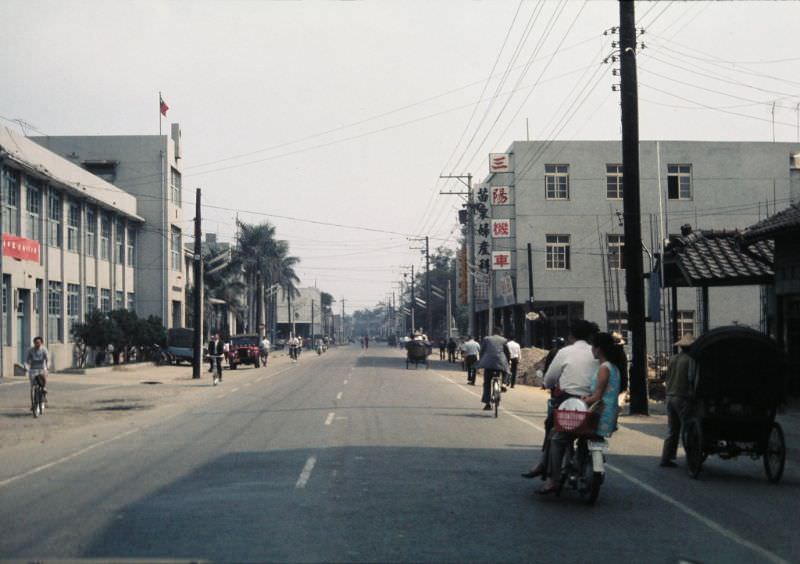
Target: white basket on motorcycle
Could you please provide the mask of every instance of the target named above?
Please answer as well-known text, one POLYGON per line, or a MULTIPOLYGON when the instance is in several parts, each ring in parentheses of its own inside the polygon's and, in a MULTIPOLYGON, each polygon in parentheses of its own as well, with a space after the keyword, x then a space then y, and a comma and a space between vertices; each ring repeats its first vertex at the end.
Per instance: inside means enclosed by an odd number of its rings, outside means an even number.
POLYGON ((555 412, 554 423, 554 429, 558 432, 569 433, 575 435, 595 435, 597 430, 599 416, 596 412, 590 411, 587 405, 581 400, 577 398, 570 398, 562 403, 555 412))

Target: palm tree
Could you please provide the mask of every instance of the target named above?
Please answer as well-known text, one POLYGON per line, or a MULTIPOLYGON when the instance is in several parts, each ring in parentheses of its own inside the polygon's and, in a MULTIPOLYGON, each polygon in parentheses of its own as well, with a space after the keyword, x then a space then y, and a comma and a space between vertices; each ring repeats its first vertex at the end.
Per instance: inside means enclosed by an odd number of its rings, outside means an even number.
POLYGON ((268 222, 255 225, 238 222, 239 234, 237 252, 237 257, 240 261, 245 274, 245 280, 252 292, 251 309, 255 326, 260 329, 264 324, 265 302, 265 289, 275 284, 279 284, 291 298, 299 295, 297 285, 300 281, 295 271, 295 267, 299 262, 299 258, 289 255, 289 242, 275 238, 276 228, 268 222))

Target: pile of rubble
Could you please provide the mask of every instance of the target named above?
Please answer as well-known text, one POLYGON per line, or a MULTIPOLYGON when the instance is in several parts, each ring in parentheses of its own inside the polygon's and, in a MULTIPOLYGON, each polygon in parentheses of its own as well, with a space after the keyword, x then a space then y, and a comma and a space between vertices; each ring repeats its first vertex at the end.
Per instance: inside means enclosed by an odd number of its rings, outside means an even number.
POLYGON ((545 349, 531 347, 531 348, 521 348, 521 357, 518 368, 517 382, 524 384, 535 386, 541 386, 541 379, 536 376, 537 369, 543 369, 544 360, 549 352, 545 349))

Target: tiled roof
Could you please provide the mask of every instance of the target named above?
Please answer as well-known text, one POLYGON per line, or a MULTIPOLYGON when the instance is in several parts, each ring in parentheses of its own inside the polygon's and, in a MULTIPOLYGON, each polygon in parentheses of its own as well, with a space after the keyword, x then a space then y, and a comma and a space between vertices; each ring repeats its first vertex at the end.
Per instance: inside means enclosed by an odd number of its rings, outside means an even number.
POLYGON ((786 209, 774 214, 744 230, 742 234, 743 241, 750 242, 771 238, 777 233, 800 230, 800 203, 796 203, 786 209))
POLYGON ((668 286, 717 286, 762 284, 771 283, 774 279, 773 259, 774 255, 774 244, 772 240, 758 241, 748 246, 740 245, 741 233, 738 231, 718 231, 708 230, 692 232, 684 236, 672 237, 665 251, 665 278, 668 286))

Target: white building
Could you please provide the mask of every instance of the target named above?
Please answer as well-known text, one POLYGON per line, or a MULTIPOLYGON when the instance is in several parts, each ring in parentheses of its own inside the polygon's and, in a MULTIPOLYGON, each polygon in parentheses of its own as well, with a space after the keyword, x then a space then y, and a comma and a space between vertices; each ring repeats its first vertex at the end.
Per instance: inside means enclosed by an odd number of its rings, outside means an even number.
POLYGON ((181 152, 179 124, 171 124, 171 135, 111 136, 62 136, 32 137, 36 142, 124 190, 136 199, 136 213, 145 219, 147 225, 140 234, 137 279, 136 311, 141 316, 157 315, 168 328, 184 326, 186 313, 185 293, 186 281, 183 256, 184 230, 191 227, 184 220, 182 208, 181 152))
POLYGON ((105 311, 122 308, 135 309, 139 287, 136 265, 139 258, 143 219, 137 212, 137 202, 133 196, 29 139, 6 128, 0 128, 0 183, 2 187, 2 324, 0 328, 2 347, 2 376, 12 374, 14 364, 21 363, 35 336, 42 336, 51 355, 53 369, 72 367, 73 353, 70 332, 72 325, 94 309, 105 311))

